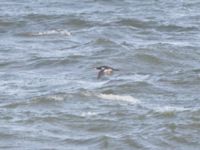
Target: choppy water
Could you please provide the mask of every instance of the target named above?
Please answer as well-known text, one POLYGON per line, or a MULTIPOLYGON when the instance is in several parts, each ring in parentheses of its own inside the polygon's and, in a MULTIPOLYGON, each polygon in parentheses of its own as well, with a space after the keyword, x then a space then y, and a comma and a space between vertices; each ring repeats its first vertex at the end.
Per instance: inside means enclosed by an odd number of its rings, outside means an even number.
POLYGON ((119 150, 124 149, 128 150, 137 149, 181 149, 186 150, 190 149, 199 150, 200 146, 200 44, 200 0, 123 0, 119 1, 111 0, 75 0, 71 1, 59 0, 39 0, 35 1, 29 0, 2 0, 0 7, 0 139, 0 149, 56 149, 83 150, 100 149, 119 150), (103 78, 99 80, 96 79, 97 73, 93 68, 100 65, 109 65, 121 70, 112 76, 103 78))

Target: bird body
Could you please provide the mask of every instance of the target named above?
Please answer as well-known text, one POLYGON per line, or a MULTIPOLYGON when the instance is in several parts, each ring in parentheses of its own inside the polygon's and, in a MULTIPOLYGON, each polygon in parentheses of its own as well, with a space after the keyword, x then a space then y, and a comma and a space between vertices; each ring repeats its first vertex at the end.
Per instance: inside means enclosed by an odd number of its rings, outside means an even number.
POLYGON ((112 75, 113 73, 113 71, 120 71, 117 69, 115 69, 111 67, 107 66, 99 66, 101 67, 96 67, 97 70, 100 70, 97 77, 98 79, 102 77, 104 75, 112 75))

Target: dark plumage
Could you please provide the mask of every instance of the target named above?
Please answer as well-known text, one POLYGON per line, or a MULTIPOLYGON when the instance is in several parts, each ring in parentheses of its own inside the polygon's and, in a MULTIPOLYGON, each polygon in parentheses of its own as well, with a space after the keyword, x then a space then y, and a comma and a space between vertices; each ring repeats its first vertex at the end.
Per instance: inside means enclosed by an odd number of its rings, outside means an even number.
POLYGON ((107 75, 112 75, 113 71, 120 71, 117 69, 115 69, 111 67, 107 66, 99 66, 101 67, 96 67, 97 70, 100 70, 97 77, 98 79, 102 77, 100 76, 107 75))

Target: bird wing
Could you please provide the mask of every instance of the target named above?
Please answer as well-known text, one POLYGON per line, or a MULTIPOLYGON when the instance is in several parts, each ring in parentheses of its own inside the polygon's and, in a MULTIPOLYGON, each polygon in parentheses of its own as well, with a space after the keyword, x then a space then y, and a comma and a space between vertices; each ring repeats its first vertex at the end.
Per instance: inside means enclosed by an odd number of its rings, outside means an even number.
POLYGON ((102 71, 99 71, 97 79, 101 78, 101 77, 103 74, 104 70, 100 70, 102 71))

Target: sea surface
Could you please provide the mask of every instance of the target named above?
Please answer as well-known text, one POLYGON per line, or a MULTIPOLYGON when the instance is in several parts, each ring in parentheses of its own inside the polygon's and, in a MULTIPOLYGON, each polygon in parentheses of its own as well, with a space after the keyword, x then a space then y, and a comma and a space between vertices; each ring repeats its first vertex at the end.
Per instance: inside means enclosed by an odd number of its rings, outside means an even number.
POLYGON ((0 149, 5 150, 116 150, 200 150, 200 0, 194 0, 59 0, 1 0, 0 9, 0 149), (107 65, 121 70, 116 72, 111 76, 107 76, 97 79, 98 71, 94 68, 103 65, 107 65))

